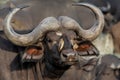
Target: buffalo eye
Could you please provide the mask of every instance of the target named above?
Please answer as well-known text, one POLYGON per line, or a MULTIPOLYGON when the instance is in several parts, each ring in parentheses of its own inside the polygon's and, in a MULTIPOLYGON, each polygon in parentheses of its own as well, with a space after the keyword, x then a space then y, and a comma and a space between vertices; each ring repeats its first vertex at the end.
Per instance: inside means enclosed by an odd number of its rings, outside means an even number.
POLYGON ((57 43, 57 41, 49 38, 48 38, 46 40, 46 44, 50 47, 48 48, 53 48, 51 47, 57 43))
POLYGON ((50 43, 52 42, 52 40, 48 38, 47 39, 46 41, 50 43))
POLYGON ((84 41, 82 38, 78 37, 77 37, 73 39, 75 40, 74 41, 76 44, 80 44, 81 42, 85 42, 84 41))

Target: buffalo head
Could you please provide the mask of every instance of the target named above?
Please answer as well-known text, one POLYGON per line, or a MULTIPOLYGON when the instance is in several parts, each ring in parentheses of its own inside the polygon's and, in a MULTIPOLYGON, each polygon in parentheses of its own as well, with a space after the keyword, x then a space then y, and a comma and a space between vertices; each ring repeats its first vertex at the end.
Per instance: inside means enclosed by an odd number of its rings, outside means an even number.
POLYGON ((69 17, 65 16, 61 16, 57 18, 53 17, 48 17, 41 21, 35 29, 31 32, 27 34, 19 34, 14 31, 10 23, 12 18, 16 12, 17 12, 22 9, 19 7, 12 10, 6 17, 4 21, 4 31, 8 39, 14 44, 21 46, 27 46, 27 49, 26 47, 25 52, 22 57, 24 59, 39 59, 44 58, 44 60, 48 62, 57 66, 61 66, 66 64, 70 65, 79 61, 83 59, 83 61, 87 60, 91 57, 87 57, 85 56, 91 55, 92 57, 98 55, 98 51, 90 41, 94 40, 99 34, 102 30, 104 25, 104 19, 103 15, 100 10, 96 7, 92 5, 83 3, 74 4, 74 5, 79 6, 84 6, 90 8, 94 13, 97 19, 95 23, 90 29, 86 30, 81 27, 76 21, 69 17), (82 56, 84 57, 81 57, 82 56))

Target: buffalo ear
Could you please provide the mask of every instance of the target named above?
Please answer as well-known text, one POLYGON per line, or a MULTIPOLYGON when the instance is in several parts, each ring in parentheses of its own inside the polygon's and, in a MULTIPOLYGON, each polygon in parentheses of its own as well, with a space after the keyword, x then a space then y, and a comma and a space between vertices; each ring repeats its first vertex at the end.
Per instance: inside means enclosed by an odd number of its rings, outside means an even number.
POLYGON ((86 40, 87 41, 82 41, 82 42, 73 46, 73 49, 77 51, 78 53, 78 55, 83 56, 98 56, 99 55, 99 51, 98 50, 90 41, 86 40))
POLYGON ((22 61, 25 62, 34 62, 38 61, 43 57, 44 51, 43 47, 41 46, 30 46, 26 48, 22 56, 22 61))

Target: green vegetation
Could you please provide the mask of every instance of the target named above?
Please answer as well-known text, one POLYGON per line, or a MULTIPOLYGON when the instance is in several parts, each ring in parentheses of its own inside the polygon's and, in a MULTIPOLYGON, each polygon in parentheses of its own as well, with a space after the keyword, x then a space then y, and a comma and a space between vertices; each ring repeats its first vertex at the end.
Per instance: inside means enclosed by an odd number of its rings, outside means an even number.
POLYGON ((0 0, 0 5, 3 5, 4 4, 8 1, 10 0, 0 0))

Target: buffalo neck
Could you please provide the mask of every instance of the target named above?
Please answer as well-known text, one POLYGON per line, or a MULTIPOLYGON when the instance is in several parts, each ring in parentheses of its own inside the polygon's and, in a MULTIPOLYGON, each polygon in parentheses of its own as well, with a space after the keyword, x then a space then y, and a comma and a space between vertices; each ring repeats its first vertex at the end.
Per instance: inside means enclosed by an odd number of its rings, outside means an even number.
POLYGON ((53 80, 54 79, 59 79, 63 74, 70 66, 59 67, 49 63, 49 62, 45 60, 46 61, 42 61, 41 69, 43 73, 42 74, 43 78, 49 78, 53 80))

